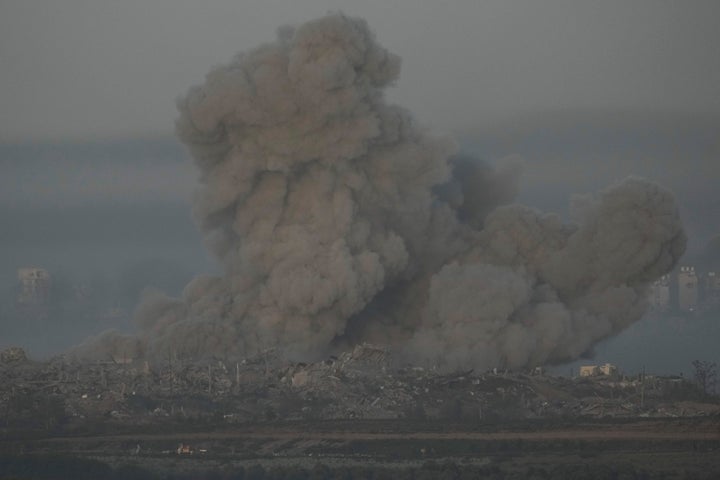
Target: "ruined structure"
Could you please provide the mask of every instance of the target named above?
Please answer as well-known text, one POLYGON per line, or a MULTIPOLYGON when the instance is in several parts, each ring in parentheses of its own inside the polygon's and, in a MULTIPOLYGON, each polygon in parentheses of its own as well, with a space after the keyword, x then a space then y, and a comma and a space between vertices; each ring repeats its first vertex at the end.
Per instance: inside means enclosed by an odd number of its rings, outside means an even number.
POLYGON ((650 289, 649 299, 651 307, 655 310, 663 312, 668 310, 671 305, 671 296, 670 285, 671 279, 670 275, 663 275, 660 279, 656 280, 652 285, 650 289))

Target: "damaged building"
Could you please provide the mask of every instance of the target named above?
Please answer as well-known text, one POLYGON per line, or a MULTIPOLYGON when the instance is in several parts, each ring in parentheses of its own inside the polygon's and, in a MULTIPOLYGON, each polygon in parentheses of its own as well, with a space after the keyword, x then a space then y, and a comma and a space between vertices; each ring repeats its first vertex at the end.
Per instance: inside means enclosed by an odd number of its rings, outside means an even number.
POLYGON ((612 376, 618 375, 618 370, 616 366, 610 363, 606 363, 602 365, 590 365, 580 366, 579 371, 580 378, 581 377, 612 376))

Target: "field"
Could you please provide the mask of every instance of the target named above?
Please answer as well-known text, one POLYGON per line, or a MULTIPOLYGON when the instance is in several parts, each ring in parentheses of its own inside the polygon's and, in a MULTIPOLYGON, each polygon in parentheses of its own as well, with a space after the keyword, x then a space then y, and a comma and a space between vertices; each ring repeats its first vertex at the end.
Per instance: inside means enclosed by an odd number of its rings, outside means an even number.
POLYGON ((496 478, 660 478, 669 479, 720 478, 720 418, 610 420, 556 423, 527 421, 503 424, 478 424, 471 427, 437 422, 381 421, 341 421, 286 423, 269 423, 203 430, 200 426, 187 431, 142 431, 71 436, 46 436, 3 438, 0 442, 0 467, 11 475, 3 478, 25 478, 13 475, 28 474, 28 478, 83 478, 81 473, 102 467, 122 478, 139 478, 140 472, 148 478, 382 478, 386 475, 412 478, 496 478), (70 473, 68 477, 43 476, 42 467, 70 473), (186 446, 186 453, 177 453, 180 445, 186 446), (133 477, 123 477, 123 472, 135 472, 133 477), (73 474, 72 465, 80 470, 73 474))

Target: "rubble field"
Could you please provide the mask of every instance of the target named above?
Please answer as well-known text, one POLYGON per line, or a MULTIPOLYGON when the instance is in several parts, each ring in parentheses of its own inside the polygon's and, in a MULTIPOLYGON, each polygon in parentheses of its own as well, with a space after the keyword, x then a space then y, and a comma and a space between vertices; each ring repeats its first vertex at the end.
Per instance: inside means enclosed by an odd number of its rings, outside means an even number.
POLYGON ((457 372, 445 375, 423 367, 394 367, 385 348, 366 344, 338 356, 310 364, 284 362, 271 352, 233 363, 217 359, 193 363, 170 358, 166 363, 97 361, 89 363, 58 357, 45 363, 28 360, 21 349, 8 349, 0 354, 0 429, 44 432, 121 431, 149 427, 193 429, 196 425, 234 426, 286 422, 309 422, 320 426, 324 422, 393 421, 410 424, 424 423, 434 429, 457 423, 462 429, 479 429, 525 421, 553 425, 580 420, 701 417, 720 418, 720 398, 704 394, 684 378, 651 376, 625 377, 621 375, 571 378, 548 376, 537 370, 533 374, 521 372, 457 372))
POLYGON ((542 372, 468 371, 443 374, 428 368, 394 366, 386 348, 365 344, 339 356, 313 363, 290 363, 269 352, 235 362, 217 359, 193 362, 170 358, 167 362, 123 361, 80 362, 61 356, 45 362, 30 361, 18 347, 0 353, 0 465, 5 454, 13 461, 28 455, 64 455, 98 460, 108 465, 122 466, 129 461, 156 471, 171 471, 179 458, 191 458, 182 468, 209 468, 260 464, 270 468, 289 465, 362 465, 371 460, 387 467, 418 468, 428 461, 456 461, 468 465, 505 464, 532 466, 579 461, 601 464, 629 456, 649 467, 671 469, 678 465, 704 465, 704 471, 720 471, 720 400, 705 394, 684 378, 616 375, 570 378, 548 376, 542 372))

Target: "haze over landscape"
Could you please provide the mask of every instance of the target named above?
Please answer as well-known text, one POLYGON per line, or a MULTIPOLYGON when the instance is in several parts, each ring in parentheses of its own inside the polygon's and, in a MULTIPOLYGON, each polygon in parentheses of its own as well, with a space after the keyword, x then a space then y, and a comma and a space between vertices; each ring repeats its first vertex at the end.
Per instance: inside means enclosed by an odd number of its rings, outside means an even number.
MULTIPOLYGON (((344 138, 329 145, 310 145, 303 168, 317 160, 318 176, 325 167, 321 156, 336 144, 348 148, 327 156, 344 161, 366 155, 367 145, 385 143, 401 150, 408 147, 438 172, 412 188, 413 172, 379 173, 371 183, 381 185, 388 178, 407 189, 398 199, 399 211, 424 210, 417 218, 389 217, 378 222, 378 201, 359 201, 349 208, 365 217, 341 236, 367 276, 354 304, 333 305, 358 290, 335 291, 326 303, 304 311, 308 317, 319 313, 343 321, 303 346, 322 354, 343 335, 374 339, 356 325, 359 317, 378 318, 378 308, 369 301, 384 288, 405 281, 409 293, 399 294, 390 317, 401 316, 404 330, 424 325, 435 333, 402 336, 412 347, 409 356, 424 361, 457 349, 423 307, 436 289, 458 290, 451 277, 477 281, 507 277, 490 296, 518 284, 517 304, 532 305, 548 292, 534 290, 536 284, 554 285, 569 315, 588 298, 529 261, 522 270, 446 270, 416 305, 414 279, 440 270, 442 265, 488 255, 471 253, 474 233, 459 224, 422 244, 412 229, 428 230, 440 207, 428 197, 434 186, 447 186, 433 193, 478 231, 495 206, 513 201, 558 214, 564 223, 576 219, 568 207, 574 193, 599 192, 630 174, 646 178, 673 191, 689 243, 683 262, 712 262, 718 253, 705 248, 718 233, 720 213, 720 67, 715 2, 691 2, 684 8, 650 2, 580 6, 569 2, 453 4, 383 11, 380 3, 363 6, 300 1, 284 6, 270 2, 216 2, 216 8, 199 10, 191 4, 159 2, 114 4, 86 2, 41 5, 31 2, 2 6, 0 48, 2 63, 0 105, 7 114, 0 119, 0 215, 5 227, 0 233, 0 273, 3 289, 0 347, 20 343, 37 355, 56 353, 106 329, 137 330, 129 318, 147 285, 176 296, 196 274, 242 271, 217 239, 227 223, 213 216, 220 202, 239 202, 235 208, 257 215, 259 206, 242 207, 245 199, 223 198, 202 150, 209 142, 183 124, 189 118, 207 134, 228 115, 262 125, 278 157, 269 168, 302 185, 302 174, 281 164, 307 146, 290 143, 289 136, 272 137, 266 113, 290 115, 275 98, 287 91, 269 59, 268 91, 257 110, 223 112, 228 95, 244 96, 224 85, 238 67, 262 75, 257 59, 237 59, 208 80, 203 95, 217 103, 206 107, 191 95, 181 107, 180 136, 194 151, 206 188, 193 202, 219 262, 207 253, 189 214, 199 175, 185 149, 170 134, 175 99, 207 71, 266 41, 281 23, 299 24, 332 8, 366 18, 381 48, 361 34, 360 44, 374 53, 353 65, 363 85, 355 99, 328 107, 334 117, 362 119, 363 112, 395 112, 384 104, 398 103, 418 118, 414 123, 396 112, 400 139, 376 140, 390 127, 349 122, 346 129, 320 130, 319 138, 344 138), (79 284, 87 286, 93 308, 66 305, 34 323, 21 325, 11 307, 18 268, 31 265, 47 268, 70 295, 79 284), (461 160, 443 161, 456 150, 471 159, 476 182, 454 184, 447 168, 458 170, 461 160), (477 185, 486 186, 488 194, 472 200, 479 210, 454 200, 453 188, 469 200, 477 185), (410 247, 394 259, 389 253, 394 234, 410 247), (383 47, 403 59, 399 79, 395 57, 383 57, 383 47), (366 255, 366 251, 381 257, 382 270, 366 255), (376 96, 387 85, 387 103, 376 96), (435 138, 453 136, 456 146, 435 138), (400 233, 386 233, 391 223, 400 233)), ((644 364, 673 372, 686 371, 690 355, 716 360, 717 319, 693 317, 682 320, 646 318, 599 349, 606 359, 630 370, 644 364), (660 359, 641 347, 651 338, 674 350, 660 359)), ((583 354, 594 341, 628 326, 630 319, 595 334, 568 353, 549 346, 532 363, 583 354)), ((606 282, 616 288, 637 281, 637 292, 679 260, 669 253, 652 274, 639 279, 636 271, 606 282)), ((335 89, 349 86, 339 63, 332 79, 309 79, 296 98, 311 98, 321 81, 336 81, 335 89)), ((659 237, 660 251, 681 253, 673 219, 659 237)), ((292 317, 303 311, 297 298, 277 302, 280 316, 292 317)), ((239 128, 229 146, 246 151, 255 135, 239 128)), ((251 271, 271 277, 276 264, 254 258, 251 271)), ((292 32, 285 30, 271 49, 297 51, 285 44, 292 32)), ((656 217, 665 222, 673 202, 668 195, 656 217)), ((442 320, 455 318, 436 302, 430 309, 442 320)), ((236 335, 220 335, 235 344, 249 335, 239 326, 236 335)), ((299 346, 276 332, 267 335, 296 350, 299 346)), ((309 208, 283 214, 293 225, 309 208)), ((496 360, 474 358, 469 364, 488 368, 496 360)), ((654 197, 666 198, 664 191, 642 182, 654 197)), ((365 31, 352 21, 338 32, 365 31)), ((278 270, 278 281, 288 279, 294 268, 278 270)), ((144 320, 153 330, 150 343, 159 340, 153 319, 144 320)), ((256 241, 269 250, 274 241, 261 235, 256 241)), ((241 264, 263 251, 243 252, 241 264)), ((511 366, 528 366, 528 359, 517 359, 511 366)), ((250 310, 267 303, 249 299, 250 310)), ((307 195, 313 196, 321 187, 309 185, 307 195)), ((313 105, 303 121, 312 125, 313 105)), ((384 328, 397 322, 386 318, 379 322, 384 328)), ((599 278, 609 275, 598 262, 599 278)), ((449 366, 466 366, 467 357, 449 366)), ((649 261, 638 270, 653 271, 649 261)), ((469 342, 483 343, 482 334, 469 342)))

